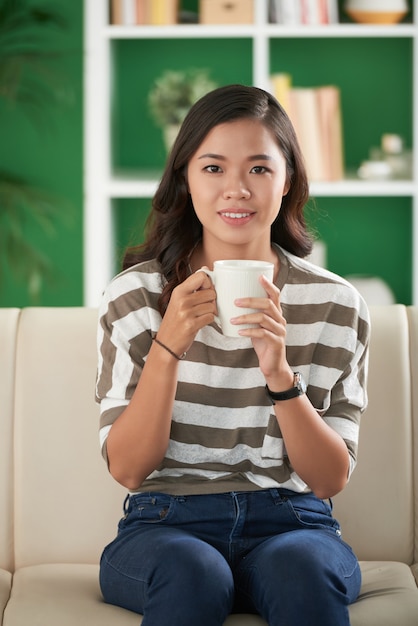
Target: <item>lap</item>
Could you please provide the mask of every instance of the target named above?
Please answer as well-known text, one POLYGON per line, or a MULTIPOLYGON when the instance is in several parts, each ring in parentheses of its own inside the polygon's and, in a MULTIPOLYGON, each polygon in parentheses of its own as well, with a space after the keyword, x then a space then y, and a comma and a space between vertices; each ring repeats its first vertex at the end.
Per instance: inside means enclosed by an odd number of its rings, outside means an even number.
POLYGON ((139 532, 122 533, 103 552, 100 570, 100 584, 104 599, 108 602, 148 616, 152 623, 196 623, 195 612, 206 611, 209 620, 209 611, 221 611, 225 616, 232 611, 234 596, 234 581, 230 567, 220 552, 204 541, 183 530, 167 527, 150 526, 139 532), (183 606, 183 615, 177 622, 170 613, 175 606, 183 606), (184 621, 186 613, 191 613, 190 621, 184 621), (167 610, 167 616, 162 614, 167 610))
POLYGON ((349 546, 342 541, 338 523, 333 519, 329 505, 313 497, 287 496, 273 490, 268 494, 220 494, 213 497, 179 498, 158 494, 133 498, 126 515, 121 521, 118 536, 103 552, 101 568, 101 585, 106 600, 143 613, 146 599, 155 595, 157 589, 163 590, 164 600, 181 597, 186 604, 197 600, 196 581, 200 581, 203 599, 222 597, 222 610, 236 602, 235 610, 265 614, 260 607, 269 598, 268 606, 282 606, 285 598, 296 594, 300 597, 317 594, 327 598, 332 587, 345 590, 341 601, 344 606, 356 599, 360 584, 358 563, 349 546), (135 607, 128 604, 135 597, 135 607))

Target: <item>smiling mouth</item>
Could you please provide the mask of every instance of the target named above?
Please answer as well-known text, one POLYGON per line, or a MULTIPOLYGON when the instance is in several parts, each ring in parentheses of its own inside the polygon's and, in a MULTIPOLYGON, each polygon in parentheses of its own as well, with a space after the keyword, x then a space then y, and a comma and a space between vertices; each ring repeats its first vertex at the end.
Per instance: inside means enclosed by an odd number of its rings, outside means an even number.
POLYGON ((238 212, 221 212, 220 215, 227 218, 234 219, 240 219, 247 218, 251 216, 251 212, 246 213, 242 212, 236 213, 238 212))

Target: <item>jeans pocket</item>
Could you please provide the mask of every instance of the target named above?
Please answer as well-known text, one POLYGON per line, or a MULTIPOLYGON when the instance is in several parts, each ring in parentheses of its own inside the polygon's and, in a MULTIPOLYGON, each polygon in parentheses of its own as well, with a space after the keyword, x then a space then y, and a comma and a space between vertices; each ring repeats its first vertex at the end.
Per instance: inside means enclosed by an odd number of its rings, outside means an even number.
POLYGON ((287 505, 296 522, 300 527, 322 529, 328 529, 333 531, 340 535, 340 526, 337 520, 333 517, 330 505, 312 494, 298 495, 287 498, 287 505))
POLYGON ((130 494, 124 517, 120 520, 118 528, 120 531, 133 528, 142 524, 159 524, 167 521, 172 515, 175 504, 175 498, 167 494, 153 493, 130 494))

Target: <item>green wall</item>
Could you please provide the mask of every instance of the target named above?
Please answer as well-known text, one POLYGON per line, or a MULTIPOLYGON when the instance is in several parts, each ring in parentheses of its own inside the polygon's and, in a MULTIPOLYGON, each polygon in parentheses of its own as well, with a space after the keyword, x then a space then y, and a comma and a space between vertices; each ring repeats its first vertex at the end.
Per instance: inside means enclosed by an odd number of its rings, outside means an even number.
MULTIPOLYGON (((63 54, 54 62, 66 85, 65 102, 45 111, 46 124, 34 125, 20 109, 10 110, 0 104, 0 166, 57 195, 68 205, 55 220, 53 233, 45 233, 38 225, 28 222, 24 227, 29 240, 51 259, 54 269, 54 278, 43 282, 38 301, 31 300, 24 283, 19 283, 11 271, 0 275, 0 306, 26 306, 32 304, 59 306, 77 306, 82 304, 83 111, 83 0, 55 0, 55 6, 61 7, 68 21, 68 28, 47 43, 61 50, 63 54)), ((297 86, 333 82, 341 86, 347 166, 354 168, 366 157, 369 146, 377 144, 383 132, 398 132, 405 137, 409 145, 412 139, 412 89, 410 53, 411 41, 401 38, 356 40, 355 44, 341 37, 331 42, 308 38, 301 46, 298 38, 272 41, 272 72, 286 71, 291 73, 297 86)), ((121 40, 114 42, 114 61, 117 68, 113 107, 113 164, 120 168, 162 168, 165 156, 161 133, 152 120, 147 107, 146 96, 154 78, 165 69, 176 69, 185 66, 210 68, 212 78, 220 84, 231 82, 251 83, 251 42, 244 39, 218 40, 180 41, 121 40)), ((411 303, 412 215, 411 198, 316 198, 315 208, 308 211, 309 221, 328 246, 328 268, 341 274, 378 274, 390 284, 398 301, 407 304, 411 303)), ((119 259, 125 246, 140 241, 150 202, 147 198, 114 201, 115 237, 119 259)), ((196 9, 197 0, 184 0, 183 8, 196 9)), ((0 264, 5 253, 0 249, 0 264)))
MULTIPOLYGON (((46 28, 42 31, 41 42, 45 49, 60 52, 46 64, 48 71, 59 78, 59 99, 42 107, 36 118, 29 117, 21 106, 10 106, 0 100, 0 168, 23 178, 29 183, 56 196, 56 215, 53 220, 53 229, 47 232, 31 219, 22 225, 27 240, 36 247, 51 261, 52 274, 44 278, 38 298, 34 299, 29 296, 26 284, 13 275, 13 269, 4 265, 5 251, 0 249, 1 274, 0 279, 0 306, 25 306, 36 304, 47 306, 70 306, 82 304, 82 268, 83 146, 82 112, 83 104, 82 82, 83 44, 83 0, 54 0, 53 7, 61 12, 66 22, 65 28, 46 28)), ((29 0, 29 5, 42 5, 41 1, 29 0)))

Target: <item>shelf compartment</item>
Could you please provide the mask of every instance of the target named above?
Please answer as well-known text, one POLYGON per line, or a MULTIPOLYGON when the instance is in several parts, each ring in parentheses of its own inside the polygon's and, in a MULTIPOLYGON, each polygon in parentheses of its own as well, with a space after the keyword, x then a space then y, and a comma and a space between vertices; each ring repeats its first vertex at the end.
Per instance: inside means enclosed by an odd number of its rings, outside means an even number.
POLYGON ((318 197, 310 204, 307 214, 308 223, 312 225, 314 231, 326 244, 327 268, 342 276, 356 275, 381 277, 390 287, 395 295, 396 301, 411 305, 413 298, 412 288, 413 266, 413 216, 412 199, 404 197, 368 197, 350 198, 318 197))
POLYGON ((299 39, 271 39, 270 44, 270 74, 283 72, 291 75, 294 87, 313 87, 321 85, 336 85, 340 88, 343 129, 344 161, 346 170, 356 170, 363 161, 368 159, 370 148, 379 146, 383 133, 395 133, 403 137, 407 148, 411 148, 413 139, 413 42, 409 39, 396 38, 390 39, 314 39, 305 41, 302 48, 299 39))
POLYGON ((155 79, 167 70, 182 70, 186 68, 208 69, 211 79, 220 85, 233 82, 252 83, 252 41, 247 39, 232 39, 220 41, 210 39, 201 41, 197 47, 194 41, 156 41, 142 40, 112 41, 112 55, 113 77, 111 122, 112 134, 112 168, 162 168, 166 158, 162 132, 155 124, 148 107, 148 95, 155 79))

